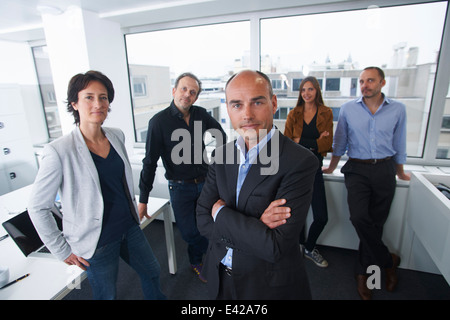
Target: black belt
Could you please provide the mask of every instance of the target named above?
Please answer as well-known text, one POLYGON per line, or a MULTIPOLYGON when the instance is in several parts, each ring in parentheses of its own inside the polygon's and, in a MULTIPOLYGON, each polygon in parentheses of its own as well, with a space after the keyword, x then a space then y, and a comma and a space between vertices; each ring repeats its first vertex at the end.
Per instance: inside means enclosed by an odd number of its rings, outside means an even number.
POLYGON ((226 275, 231 276, 232 276, 232 268, 229 267, 224 265, 225 264, 220 263, 220 269, 224 272, 225 272, 226 275))
POLYGON ((188 183, 193 183, 197 184, 201 183, 205 181, 205 177, 197 177, 199 178, 184 180, 169 180, 169 182, 176 183, 181 183, 179 184, 188 183))
POLYGON ((387 158, 379 159, 363 159, 349 158, 349 160, 355 162, 359 163, 372 164, 376 164, 382 162, 387 161, 393 158, 391 157, 385 157, 387 158))

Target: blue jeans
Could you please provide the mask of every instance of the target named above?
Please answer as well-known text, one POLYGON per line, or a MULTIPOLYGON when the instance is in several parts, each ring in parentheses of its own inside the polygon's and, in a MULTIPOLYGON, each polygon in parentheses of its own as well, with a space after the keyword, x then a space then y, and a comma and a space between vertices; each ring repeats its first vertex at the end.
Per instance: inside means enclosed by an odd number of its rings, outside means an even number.
POLYGON ((97 249, 91 259, 87 259, 90 265, 87 269, 87 274, 93 293, 93 298, 97 300, 111 300, 116 298, 116 284, 118 273, 119 257, 132 267, 139 275, 145 299, 149 299, 153 300, 160 299, 166 299, 160 288, 160 266, 146 238, 139 226, 136 224, 125 233, 120 240, 114 241, 97 249))
POLYGON ((169 181, 169 190, 171 203, 175 218, 183 240, 188 243, 188 252, 189 260, 192 265, 196 265, 202 263, 202 258, 208 247, 208 240, 200 234, 197 227, 196 216, 196 212, 197 200, 200 195, 204 183, 194 184, 196 183, 178 183, 169 181))

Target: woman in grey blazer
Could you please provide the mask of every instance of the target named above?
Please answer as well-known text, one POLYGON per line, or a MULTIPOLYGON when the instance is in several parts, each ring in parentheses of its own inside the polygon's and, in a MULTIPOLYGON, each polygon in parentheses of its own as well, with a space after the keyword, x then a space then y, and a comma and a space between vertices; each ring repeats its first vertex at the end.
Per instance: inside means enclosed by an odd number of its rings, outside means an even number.
POLYGON ((110 80, 99 71, 89 71, 84 74, 77 74, 70 80, 68 89, 67 108, 74 116, 76 127, 72 132, 46 145, 44 149, 40 168, 35 181, 28 209, 31 218, 43 242, 56 257, 70 265, 76 265, 86 271, 95 299, 114 299, 116 295, 115 285, 117 280, 119 256, 139 274, 145 298, 150 299, 166 299, 160 288, 160 267, 145 236, 139 226, 140 221, 134 196, 131 168, 124 143, 125 137, 120 129, 102 127, 114 97, 114 89, 110 80), (59 231, 50 211, 58 191, 61 198, 63 214, 63 233, 59 231))

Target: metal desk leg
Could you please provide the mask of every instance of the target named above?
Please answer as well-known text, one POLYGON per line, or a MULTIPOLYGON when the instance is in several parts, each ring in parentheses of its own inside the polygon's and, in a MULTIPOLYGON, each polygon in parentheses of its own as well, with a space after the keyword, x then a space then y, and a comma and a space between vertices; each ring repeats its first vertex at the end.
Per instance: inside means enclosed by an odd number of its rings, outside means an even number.
POLYGON ((167 250, 169 271, 171 274, 175 274, 177 270, 177 266, 175 248, 173 229, 172 220, 172 209, 170 203, 167 203, 164 209, 164 224, 167 250))

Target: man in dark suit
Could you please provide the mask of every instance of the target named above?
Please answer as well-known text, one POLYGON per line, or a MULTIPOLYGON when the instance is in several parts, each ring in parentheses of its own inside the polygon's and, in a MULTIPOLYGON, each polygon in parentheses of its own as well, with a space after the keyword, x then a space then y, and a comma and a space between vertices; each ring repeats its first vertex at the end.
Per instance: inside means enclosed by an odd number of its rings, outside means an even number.
POLYGON ((197 223, 200 233, 209 239, 209 243, 203 273, 207 280, 209 294, 212 299, 312 299, 302 257, 298 243, 298 237, 304 225, 311 199, 314 175, 318 167, 317 158, 308 150, 300 146, 284 136, 273 126, 273 116, 277 109, 277 98, 273 93, 269 78, 261 72, 246 70, 231 77, 226 86, 227 109, 232 125, 239 135, 238 139, 215 150, 206 181, 197 205, 197 223))

